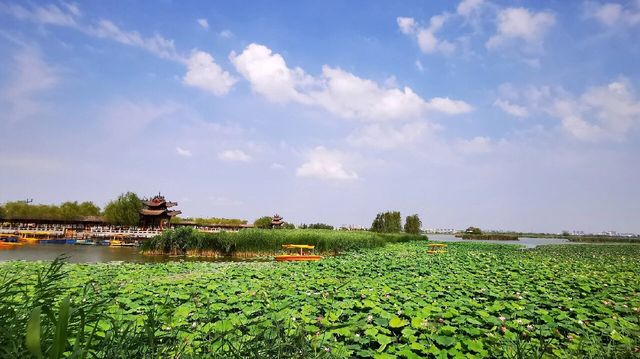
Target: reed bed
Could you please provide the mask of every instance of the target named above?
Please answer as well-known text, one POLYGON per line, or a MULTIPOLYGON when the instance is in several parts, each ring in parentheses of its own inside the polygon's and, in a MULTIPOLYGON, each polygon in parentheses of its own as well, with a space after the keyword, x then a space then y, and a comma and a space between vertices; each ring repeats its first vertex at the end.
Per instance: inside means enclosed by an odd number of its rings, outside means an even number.
POLYGON ((397 243, 418 240, 427 240, 427 236, 404 234, 386 234, 364 231, 352 232, 328 230, 291 230, 281 229, 277 230, 249 229, 242 230, 236 233, 230 232, 204 233, 188 228, 180 228, 167 231, 144 242, 142 248, 143 253, 152 254, 161 254, 203 256, 213 257, 218 256, 234 256, 239 255, 246 257, 276 253, 281 250, 283 244, 307 244, 314 245, 317 253, 334 254, 357 249, 381 247, 389 243, 397 243))

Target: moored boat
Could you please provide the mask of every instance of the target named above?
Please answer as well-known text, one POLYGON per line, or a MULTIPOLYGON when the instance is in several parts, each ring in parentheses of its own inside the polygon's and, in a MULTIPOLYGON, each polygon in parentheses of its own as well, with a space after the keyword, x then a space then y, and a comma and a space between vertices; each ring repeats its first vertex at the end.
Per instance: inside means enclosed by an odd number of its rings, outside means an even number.
POLYGON ((0 241, 0 249, 11 249, 23 245, 23 243, 15 242, 10 242, 0 241))
POLYGON ((15 234, 6 234, 2 233, 1 235, 0 233, 0 242, 9 242, 7 243, 14 242, 18 242, 18 236, 15 234))
POLYGON ((77 239, 74 244, 79 245, 94 245, 96 244, 93 240, 89 239, 77 239))
POLYGON ((275 260, 279 262, 288 261, 317 261, 321 259, 321 256, 313 254, 314 247, 316 246, 310 245, 283 244, 282 248, 291 252, 292 253, 280 255, 275 256, 275 260), (305 249, 310 250, 305 252, 305 249))

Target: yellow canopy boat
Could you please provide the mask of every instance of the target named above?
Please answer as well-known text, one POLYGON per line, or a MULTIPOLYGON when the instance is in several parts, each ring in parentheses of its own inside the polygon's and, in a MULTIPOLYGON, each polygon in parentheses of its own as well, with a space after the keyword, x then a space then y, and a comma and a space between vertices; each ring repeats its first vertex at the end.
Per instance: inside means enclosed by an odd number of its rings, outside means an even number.
POLYGON ((317 261, 321 259, 321 256, 312 254, 313 250, 316 246, 311 245, 287 244, 283 244, 282 248, 291 252, 290 254, 280 255, 276 256, 275 260, 279 262, 284 261, 317 261), (310 250, 307 252, 303 251, 306 249, 310 250), (294 251, 299 252, 294 254, 294 251))
POLYGON ((427 245, 431 248, 426 252, 430 254, 444 253, 448 252, 444 249, 447 247, 447 244, 439 243, 432 243, 427 245))

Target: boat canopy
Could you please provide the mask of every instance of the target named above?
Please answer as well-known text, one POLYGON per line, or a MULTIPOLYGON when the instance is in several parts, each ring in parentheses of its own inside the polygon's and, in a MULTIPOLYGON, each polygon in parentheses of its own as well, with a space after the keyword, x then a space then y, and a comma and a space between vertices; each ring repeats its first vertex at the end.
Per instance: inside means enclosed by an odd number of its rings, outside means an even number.
POLYGON ((316 246, 310 245, 306 245, 288 244, 283 244, 282 247, 286 249, 314 249, 315 247, 316 246))

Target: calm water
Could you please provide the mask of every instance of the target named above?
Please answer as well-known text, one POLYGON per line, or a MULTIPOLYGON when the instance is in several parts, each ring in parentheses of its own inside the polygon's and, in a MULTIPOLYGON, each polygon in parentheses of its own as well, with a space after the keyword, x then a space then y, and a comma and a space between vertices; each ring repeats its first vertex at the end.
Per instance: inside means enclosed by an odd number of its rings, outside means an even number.
POLYGON ((172 261, 204 261, 219 262, 242 261, 262 261, 266 260, 265 258, 248 260, 244 259, 184 257, 184 256, 175 257, 171 256, 149 256, 140 254, 138 248, 132 247, 118 247, 87 245, 47 244, 26 244, 10 249, 4 249, 0 250, 0 261, 22 260, 31 261, 50 261, 63 254, 68 256, 68 262, 83 263, 108 262, 115 261, 143 263, 165 262, 172 261))
POLYGON ((566 239, 562 238, 540 238, 522 237, 517 241, 493 240, 464 240, 460 238, 456 237, 452 235, 436 235, 432 234, 428 235, 429 239, 434 241, 449 242, 482 242, 486 243, 507 244, 512 244, 525 246, 527 248, 534 248, 540 245, 555 244, 582 244, 577 242, 571 242, 566 239))

